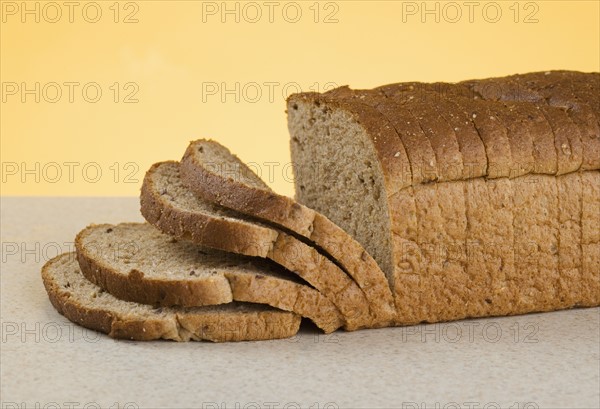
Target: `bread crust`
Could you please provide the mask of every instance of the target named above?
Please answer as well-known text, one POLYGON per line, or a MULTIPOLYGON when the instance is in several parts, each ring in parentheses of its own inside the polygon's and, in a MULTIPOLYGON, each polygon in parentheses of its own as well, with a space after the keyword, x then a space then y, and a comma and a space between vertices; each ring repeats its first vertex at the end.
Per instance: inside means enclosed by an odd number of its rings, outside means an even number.
MULTIPOLYGON (((549 71, 478 80, 471 80, 458 83, 399 83, 380 87, 375 90, 395 99, 405 99, 410 97, 421 98, 428 93, 437 93, 441 98, 466 107, 494 111, 504 116, 509 115, 521 116, 522 128, 529 130, 533 144, 533 164, 531 172, 519 171, 518 164, 524 161, 519 157, 522 151, 515 143, 522 143, 518 140, 514 141, 506 135, 514 147, 509 157, 505 148, 499 149, 498 138, 487 137, 488 132, 498 127, 483 120, 475 121, 479 126, 478 130, 487 141, 486 146, 488 163, 493 156, 494 163, 484 176, 474 172, 468 178, 483 176, 490 177, 504 176, 512 170, 513 176, 532 173, 551 174, 563 174, 579 170, 594 170, 600 168, 600 148, 599 107, 600 74, 565 71, 549 71), (581 153, 585 153, 580 168, 575 168, 581 153), (560 126, 567 127, 569 132, 560 131, 560 126), (504 169, 499 169, 500 163, 504 164, 504 169), (554 133, 554 145, 551 137, 554 133)), ((473 157, 462 150, 463 160, 473 157)), ((358 94, 366 90, 357 90, 358 94)))
POLYGON ((72 292, 60 286, 55 279, 56 264, 64 262, 67 257, 73 262, 65 267, 76 268, 75 253, 64 253, 47 262, 42 269, 42 279, 50 300, 57 311, 76 324, 104 333, 113 338, 118 338, 145 341, 163 339, 179 341, 198 340, 206 340, 216 342, 261 340, 291 337, 297 333, 300 323, 300 317, 295 314, 276 310, 250 311, 246 312, 234 311, 210 314, 196 314, 182 310, 174 310, 173 318, 169 319, 157 315, 154 319, 138 316, 133 311, 120 311, 87 306, 72 292))
POLYGON ((488 84, 500 81, 507 90, 495 96, 499 99, 534 102, 538 105, 547 105, 565 110, 575 124, 579 127, 581 140, 583 145, 583 155, 581 170, 593 170, 600 169, 600 134, 598 97, 594 90, 599 87, 600 73, 586 73, 562 71, 550 71, 515 75, 502 79, 494 78, 476 81, 484 84, 488 84))

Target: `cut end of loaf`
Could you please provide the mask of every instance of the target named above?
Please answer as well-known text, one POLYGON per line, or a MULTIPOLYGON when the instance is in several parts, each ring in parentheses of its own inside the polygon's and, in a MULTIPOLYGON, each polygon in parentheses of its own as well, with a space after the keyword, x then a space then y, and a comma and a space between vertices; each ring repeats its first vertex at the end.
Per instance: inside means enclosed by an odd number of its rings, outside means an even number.
POLYGON ((393 271, 392 252, 388 209, 381 167, 371 139, 366 131, 350 112, 314 94, 297 94, 288 98, 288 125, 291 138, 291 150, 295 180, 296 198, 299 202, 324 214, 356 239, 373 256, 392 284, 393 271))

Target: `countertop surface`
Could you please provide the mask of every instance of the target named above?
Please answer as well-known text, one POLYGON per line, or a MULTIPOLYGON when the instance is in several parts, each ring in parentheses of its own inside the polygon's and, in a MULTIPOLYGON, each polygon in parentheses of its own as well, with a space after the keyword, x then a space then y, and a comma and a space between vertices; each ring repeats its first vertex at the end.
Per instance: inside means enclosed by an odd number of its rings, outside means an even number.
POLYGON ((5 198, 1 200, 2 265, 0 279, 0 299, 2 327, 0 400, 3 408, 39 407, 44 408, 240 408, 400 408, 596 408, 600 407, 600 310, 596 308, 408 327, 333 333, 326 336, 307 324, 296 337, 286 340, 216 344, 205 342, 178 343, 165 341, 145 342, 117 341, 72 324, 53 309, 46 295, 40 276, 40 269, 45 261, 60 252, 72 250, 74 235, 89 223, 141 221, 137 198, 5 198))

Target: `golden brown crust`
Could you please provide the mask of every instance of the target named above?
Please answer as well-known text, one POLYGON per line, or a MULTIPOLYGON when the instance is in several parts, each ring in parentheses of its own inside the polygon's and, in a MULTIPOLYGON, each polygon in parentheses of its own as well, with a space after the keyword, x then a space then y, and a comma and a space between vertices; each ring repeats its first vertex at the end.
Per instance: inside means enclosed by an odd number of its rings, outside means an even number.
POLYGON ((236 275, 228 275, 230 281, 234 298, 239 301, 267 304, 286 311, 292 311, 311 320, 326 333, 330 333, 341 327, 345 323, 336 307, 325 297, 317 291, 307 286, 266 276, 236 275))
POLYGON ((423 132, 429 140, 435 154, 437 165, 438 182, 445 181, 455 180, 461 177, 463 173, 463 160, 454 129, 450 127, 446 121, 440 114, 434 105, 436 100, 435 96, 430 93, 423 93, 422 98, 409 98, 405 101, 404 106, 411 111, 418 121, 423 132))
POLYGON ((351 331, 371 326, 376 317, 371 316, 368 301, 364 293, 355 282, 338 267, 314 248, 283 232, 279 232, 278 236, 266 257, 276 262, 290 271, 295 272, 333 302, 343 316, 345 322, 344 328, 351 331))
MULTIPOLYGON (((404 149, 410 168, 412 184, 418 184, 438 180, 438 166, 435 154, 430 141, 419 125, 418 119, 405 107, 406 99, 395 99, 389 98, 382 93, 378 93, 370 90, 353 90, 346 86, 332 90, 325 94, 330 99, 344 99, 357 104, 367 105, 377 110, 382 116, 392 126, 404 149)), ((393 191, 407 187, 400 180, 400 186, 393 189, 393 191)), ((402 157, 403 152, 397 154, 402 157)))
MULTIPOLYGON (((513 145, 520 143, 528 137, 531 139, 531 159, 521 157, 516 159, 518 163, 527 163, 526 160, 530 160, 530 164, 524 166, 525 170, 515 175, 535 173, 556 175, 557 171, 557 153, 554 142, 555 136, 547 118, 541 111, 539 99, 531 102, 530 98, 537 99, 533 94, 523 93, 518 84, 509 77, 492 80, 473 81, 462 83, 469 88, 473 94, 486 100, 495 101, 501 113, 514 118, 507 123, 509 127, 513 126, 517 132, 522 129, 529 136, 512 138, 511 143, 513 145)), ((513 154, 524 150, 516 148, 512 150, 513 154)))
MULTIPOLYGON (((454 114, 462 118, 467 126, 471 127, 476 133, 462 132, 455 126, 455 136, 459 145, 463 164, 463 172, 453 172, 447 180, 460 180, 483 176, 492 178, 508 176, 513 166, 510 145, 506 128, 495 116, 489 101, 473 100, 473 92, 467 87, 456 84, 438 83, 399 83, 380 87, 376 90, 397 101, 428 101, 432 104, 438 104, 435 94, 445 107, 442 116, 448 116, 454 114), (485 173, 480 173, 485 168, 485 173)), ((441 151, 444 144, 444 139, 439 139, 431 142, 436 144, 434 150, 441 151)))
MULTIPOLYGON (((431 84, 421 83, 408 83, 392 84, 380 87, 375 90, 397 100, 422 99, 428 94, 437 93, 441 99, 463 106, 477 115, 477 110, 491 114, 473 120, 486 146, 487 161, 492 163, 484 175, 473 171, 468 178, 463 175, 455 180, 485 176, 490 178, 533 173, 550 174, 563 174, 579 170, 592 170, 600 168, 600 113, 598 92, 600 88, 600 74, 565 71, 551 71, 516 75, 506 77, 464 81, 456 84, 444 83, 431 84), (533 165, 527 164, 529 159, 520 145, 527 140, 527 130, 532 142, 533 165), (515 127, 515 132, 524 134, 515 138, 501 128, 512 125, 510 117, 521 122, 520 126, 515 127), (502 124, 489 122, 490 116, 506 117, 502 124), (579 155, 583 156, 580 168, 575 168, 579 155), (561 130, 560 126, 569 128, 569 137, 561 130), (523 172, 524 162, 531 171, 523 172), (569 139, 570 144, 565 142, 565 138, 569 139)), ((458 132, 463 161, 481 162, 477 157, 463 149, 458 132)), ((407 145, 407 155, 414 154, 407 145)), ((358 95, 369 91, 357 90, 358 95)), ((328 93, 335 95, 336 89, 328 93)), ((348 96, 347 90, 343 95, 348 96)))
POLYGON ((499 80, 508 91, 495 96, 499 99, 522 101, 533 101, 539 105, 548 105, 565 110, 575 124, 579 127, 583 149, 582 170, 591 170, 600 169, 600 134, 598 98, 594 90, 598 88, 599 73, 586 73, 562 71, 549 71, 515 75, 502 80, 494 78, 478 81, 489 84, 499 80))
POLYGON ((435 104, 439 108, 440 113, 454 130, 463 160, 463 170, 462 179, 468 179, 487 175, 487 158, 484 145, 471 119, 467 116, 465 111, 454 101, 447 98, 443 95, 439 95, 439 97, 435 104))

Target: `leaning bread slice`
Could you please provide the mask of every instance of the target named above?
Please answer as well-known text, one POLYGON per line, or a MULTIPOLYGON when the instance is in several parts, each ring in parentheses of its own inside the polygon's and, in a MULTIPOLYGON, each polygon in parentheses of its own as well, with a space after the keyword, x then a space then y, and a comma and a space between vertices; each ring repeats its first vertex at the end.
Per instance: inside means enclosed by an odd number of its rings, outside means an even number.
POLYGON ((235 303, 209 307, 181 308, 155 308, 151 306, 120 300, 84 278, 76 261, 75 253, 64 253, 48 261, 42 270, 42 276, 45 287, 51 302, 57 311, 73 322, 88 328, 105 333, 114 338, 122 338, 136 340, 148 340, 165 339, 178 341, 205 340, 216 342, 260 340, 291 337, 297 333, 301 320, 298 315, 262 305, 235 303))
POLYGON ((299 203, 288 197, 276 194, 251 170, 226 148, 214 141, 206 140, 198 140, 190 143, 181 162, 181 179, 198 197, 287 229, 297 235, 307 238, 340 264, 364 292, 380 326, 390 322, 395 315, 394 300, 386 277, 372 256, 352 237, 322 214, 299 203))
POLYGON ((297 313, 309 319, 326 332, 331 332, 340 327, 343 322, 336 307, 319 292, 295 279, 277 265, 259 259, 255 260, 219 251, 198 247, 192 244, 175 240, 146 223, 123 223, 116 225, 92 225, 80 232, 75 242, 79 264, 85 277, 116 297, 128 301, 161 306, 177 306, 190 307, 221 303, 211 296, 206 297, 212 286, 221 294, 223 286, 228 285, 229 300, 267 304, 280 309, 297 313))
POLYGON ((153 165, 147 173, 142 187, 141 200, 141 211, 146 219, 165 233, 177 238, 181 238, 196 244, 234 253, 271 259, 301 277, 325 296, 339 309, 345 321, 345 329, 350 330, 371 326, 373 320, 370 314, 369 305, 364 293, 350 277, 336 265, 312 247, 304 243, 293 236, 253 220, 239 213, 211 204, 196 197, 181 181, 178 162, 164 162, 153 165))

